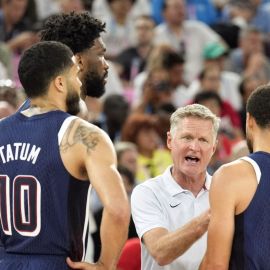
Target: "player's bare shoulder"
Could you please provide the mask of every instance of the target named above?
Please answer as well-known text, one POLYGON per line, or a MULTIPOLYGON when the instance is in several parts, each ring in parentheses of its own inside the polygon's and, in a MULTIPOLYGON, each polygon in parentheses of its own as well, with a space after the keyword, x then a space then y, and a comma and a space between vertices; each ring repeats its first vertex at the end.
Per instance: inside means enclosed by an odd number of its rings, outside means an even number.
POLYGON ((211 189, 215 191, 213 192, 217 194, 217 190, 224 194, 224 193, 229 194, 231 199, 235 198, 235 204, 237 204, 239 200, 244 199, 240 196, 242 195, 244 190, 247 193, 247 188, 253 190, 256 186, 255 173, 253 167, 249 163, 242 159, 239 159, 223 165, 214 173, 211 186, 211 189))
POLYGON ((223 165, 218 169, 214 175, 214 178, 221 179, 225 179, 225 180, 228 184, 230 181, 234 182, 238 179, 242 179, 244 176, 245 178, 250 171, 252 174, 252 167, 249 163, 242 159, 237 159, 237 160, 227 163, 223 165))
POLYGON ((96 126, 79 118, 72 121, 69 126, 60 144, 60 153, 64 153, 68 151, 73 148, 82 147, 85 149, 88 155, 91 155, 98 147, 103 145, 108 139, 106 133, 96 126))

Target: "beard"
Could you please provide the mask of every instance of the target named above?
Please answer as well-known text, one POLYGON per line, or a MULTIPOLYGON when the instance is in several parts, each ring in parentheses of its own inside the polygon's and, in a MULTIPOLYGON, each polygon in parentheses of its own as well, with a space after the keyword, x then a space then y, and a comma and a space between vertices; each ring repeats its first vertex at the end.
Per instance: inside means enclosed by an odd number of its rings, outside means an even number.
POLYGON ((80 97, 77 93, 73 88, 69 88, 68 91, 66 102, 67 113, 68 113, 72 115, 77 115, 80 111, 80 97))
POLYGON ((97 72, 91 71, 86 74, 82 80, 82 87, 81 87, 83 95, 92 97, 97 98, 101 97, 105 92, 105 82, 104 78, 105 78, 107 74, 106 73, 104 77, 99 76, 97 72))

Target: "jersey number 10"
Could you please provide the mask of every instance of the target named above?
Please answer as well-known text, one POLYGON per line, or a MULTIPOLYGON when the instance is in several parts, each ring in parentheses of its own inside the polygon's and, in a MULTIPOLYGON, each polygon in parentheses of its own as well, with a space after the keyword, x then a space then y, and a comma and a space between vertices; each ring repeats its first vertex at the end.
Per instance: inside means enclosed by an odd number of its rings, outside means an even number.
POLYGON ((12 235, 12 220, 13 222, 13 227, 17 233, 23 236, 33 237, 38 235, 40 231, 41 225, 40 209, 41 207, 41 187, 39 182, 34 176, 28 175, 20 175, 15 177, 12 186, 12 190, 10 190, 10 178, 6 175, 0 175, 0 216, 1 224, 3 232, 7 235, 12 235))

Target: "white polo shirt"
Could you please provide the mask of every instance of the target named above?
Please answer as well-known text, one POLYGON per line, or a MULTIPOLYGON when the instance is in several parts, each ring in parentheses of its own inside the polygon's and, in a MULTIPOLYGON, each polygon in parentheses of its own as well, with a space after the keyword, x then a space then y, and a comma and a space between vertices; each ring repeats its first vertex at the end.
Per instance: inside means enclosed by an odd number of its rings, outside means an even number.
MULTIPOLYGON (((169 231, 174 231, 183 226, 192 219, 208 209, 209 207, 209 190, 211 182, 211 177, 208 173, 206 176, 205 188, 202 189, 196 197, 188 190, 182 189, 180 185, 176 183, 171 174, 171 167, 170 165, 162 175, 152 178, 137 186, 134 190, 131 197, 131 202, 132 214, 138 235, 142 240, 143 234, 152 229, 161 227, 166 229, 169 231)), ((150 254, 143 243, 141 245, 142 270, 157 270, 161 269, 172 270, 197 270, 206 250, 206 233, 201 238, 188 249, 185 253, 170 264, 166 266, 159 266, 150 254)))

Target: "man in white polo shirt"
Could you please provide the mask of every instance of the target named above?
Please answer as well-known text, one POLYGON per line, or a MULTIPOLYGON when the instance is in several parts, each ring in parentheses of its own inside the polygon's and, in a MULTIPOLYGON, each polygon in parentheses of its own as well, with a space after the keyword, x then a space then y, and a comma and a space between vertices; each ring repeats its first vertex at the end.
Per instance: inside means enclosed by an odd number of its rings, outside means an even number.
POLYGON ((161 269, 176 270, 197 270, 204 254, 206 249, 206 233, 210 217, 208 195, 211 182, 211 176, 206 173, 207 166, 217 146, 217 133, 219 126, 219 119, 210 110, 203 106, 198 104, 193 104, 178 109, 172 114, 170 130, 167 134, 167 144, 171 152, 173 160, 173 164, 161 175, 151 179, 137 186, 132 193, 131 202, 133 219, 135 223, 137 231, 142 243, 142 270, 157 270, 161 269))

